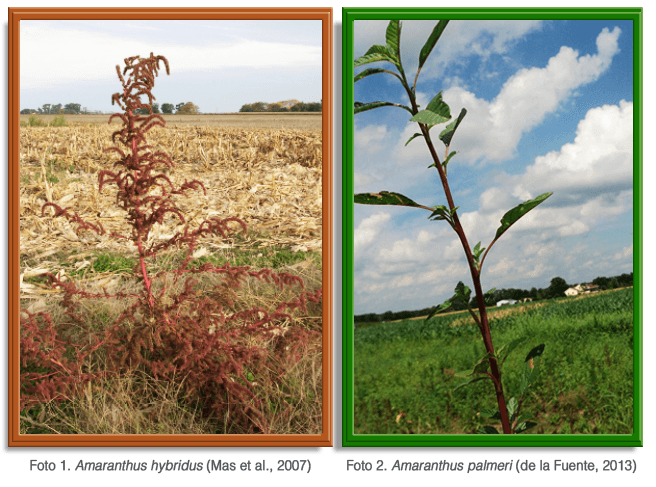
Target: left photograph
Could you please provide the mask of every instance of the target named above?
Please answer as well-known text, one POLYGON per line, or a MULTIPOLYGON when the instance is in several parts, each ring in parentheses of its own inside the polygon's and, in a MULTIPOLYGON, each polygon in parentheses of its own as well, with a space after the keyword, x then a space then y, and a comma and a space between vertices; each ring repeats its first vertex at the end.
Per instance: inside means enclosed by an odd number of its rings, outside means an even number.
POLYGON ((191 9, 153 10, 147 21, 127 10, 101 14, 92 9, 10 9, 9 126, 10 252, 10 446, 332 446, 331 145, 332 9, 254 9, 247 14, 219 8, 200 16, 191 9))

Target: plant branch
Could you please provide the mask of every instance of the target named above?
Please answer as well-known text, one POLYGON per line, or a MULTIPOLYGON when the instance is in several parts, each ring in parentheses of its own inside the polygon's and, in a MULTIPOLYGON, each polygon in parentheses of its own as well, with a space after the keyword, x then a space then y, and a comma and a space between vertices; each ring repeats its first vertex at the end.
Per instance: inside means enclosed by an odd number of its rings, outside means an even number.
POLYGON ((440 161, 434 146, 430 138, 428 127, 420 123, 420 127, 429 150, 433 159, 441 181, 449 207, 453 213, 453 227, 459 238, 466 255, 475 290, 481 321, 480 329, 486 350, 490 355, 489 361, 491 373, 495 376, 495 391, 502 421, 503 430, 506 435, 512 433, 503 391, 500 368, 494 353, 494 348, 490 331, 480 279, 480 272, 475 260, 464 231, 458 217, 450 190, 446 173, 440 161))
POLYGON ((470 314, 474 320, 480 331, 482 336, 484 335, 484 329, 482 324, 479 318, 469 305, 468 306, 468 310, 470 314))
POLYGON ((500 383, 498 379, 492 373, 488 372, 484 372, 484 374, 490 377, 493 381, 495 385, 495 387, 500 386, 500 383))
POLYGON ((494 244, 498 239, 499 238, 495 238, 489 245, 483 254, 480 260, 479 267, 478 265, 479 271, 479 273, 482 268, 484 261, 488 253, 494 244))

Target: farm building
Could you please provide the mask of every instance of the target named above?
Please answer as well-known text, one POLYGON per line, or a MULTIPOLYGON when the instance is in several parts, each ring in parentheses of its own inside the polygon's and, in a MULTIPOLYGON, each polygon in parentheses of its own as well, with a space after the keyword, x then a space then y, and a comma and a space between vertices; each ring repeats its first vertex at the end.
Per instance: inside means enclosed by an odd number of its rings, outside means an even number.
POLYGON ((598 285, 590 284, 580 284, 569 288, 565 291, 565 295, 569 297, 574 296, 581 294, 587 294, 599 291, 600 290, 598 285))
POLYGON ((519 302, 517 300, 509 299, 506 300, 501 300, 496 303, 496 306, 499 307, 505 305, 513 305, 518 303, 519 302))

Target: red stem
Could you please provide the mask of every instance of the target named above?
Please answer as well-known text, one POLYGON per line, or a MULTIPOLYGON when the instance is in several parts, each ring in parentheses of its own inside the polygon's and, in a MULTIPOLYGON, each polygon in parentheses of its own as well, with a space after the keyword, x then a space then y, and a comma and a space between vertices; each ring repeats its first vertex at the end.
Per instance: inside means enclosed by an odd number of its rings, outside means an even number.
MULTIPOLYGON (((154 305, 154 301, 151 290, 151 281, 148 276, 144 257, 141 231, 137 238, 137 243, 141 270, 144 281, 144 285, 147 291, 149 303, 151 310, 154 305)), ((132 143, 132 157, 134 166, 136 167, 139 161, 138 152, 136 146, 136 140, 133 136, 132 143)), ((130 121, 130 127, 133 128, 133 113, 131 109, 128 113, 128 117, 130 121)), ((138 178, 138 170, 134 169, 134 175, 135 185, 138 178)), ((137 196, 135 200, 136 206, 139 207, 140 203, 140 198, 137 196)))
MULTIPOLYGON (((501 373, 497 359, 494 353, 494 348, 480 280, 480 271, 476 263, 464 231, 458 217, 449 186, 446 174, 430 138, 429 131, 426 124, 419 123, 419 125, 439 175, 449 207, 453 214, 453 227, 460 240, 466 256, 475 290, 480 317, 480 329, 486 350, 489 356, 490 371, 494 379, 494 385, 504 434, 512 434, 510 421, 508 416, 501 378, 501 373)), ((405 82, 403 83, 411 101, 414 114, 419 113, 414 96, 405 82)))

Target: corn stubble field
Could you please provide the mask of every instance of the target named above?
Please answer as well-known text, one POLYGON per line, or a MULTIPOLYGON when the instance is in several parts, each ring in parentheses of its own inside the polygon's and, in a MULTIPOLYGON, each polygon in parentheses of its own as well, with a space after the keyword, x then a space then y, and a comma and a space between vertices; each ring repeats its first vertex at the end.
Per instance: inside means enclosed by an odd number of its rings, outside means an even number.
MULTIPOLYGON (((526 408, 537 425, 530 433, 541 434, 631 434, 633 427, 633 287, 572 298, 561 298, 507 307, 490 309, 490 325, 494 338, 501 346, 521 337, 531 336, 531 343, 546 343, 539 376, 529 391, 526 408)), ((475 338, 478 331, 466 311, 438 315, 427 322, 422 319, 360 325, 354 332, 354 357, 355 431, 360 434, 470 434, 490 423, 479 412, 492 406, 489 381, 482 381, 465 388, 458 389, 466 380, 457 375, 482 354, 483 345, 475 338)), ((504 384, 510 398, 519 387, 525 352, 508 356, 504 384)))
MULTIPOLYGON (((322 127, 322 116, 320 112, 262 112, 254 113, 244 113, 183 115, 167 114, 162 115, 168 127, 192 125, 229 128, 254 129, 274 129, 320 131, 322 127)), ((107 125, 109 116, 100 114, 91 115, 65 115, 66 121, 70 124, 80 125, 89 124, 107 125)), ((58 115, 47 115, 37 115, 45 123, 51 123, 58 115)), ((20 115, 21 122, 28 122, 30 115, 20 115)), ((120 126, 120 121, 115 119, 111 124, 120 126)))
MULTIPOLYGON (((195 264, 206 262, 268 268, 302 277, 306 290, 313 291, 322 286, 322 139, 319 116, 295 116, 293 126, 305 124, 306 129, 276 128, 280 118, 239 117, 241 127, 223 127, 219 117, 180 117, 180 123, 167 118, 168 126, 151 129, 148 139, 154 150, 168 153, 177 167, 166 174, 175 185, 194 178, 201 181, 207 190, 174 200, 191 227, 210 217, 237 217, 248 225, 248 234, 238 233, 227 239, 201 238, 193 255, 195 264)), ((61 294, 46 284, 46 272, 78 283, 79 287, 94 293, 139 287, 132 269, 137 264, 136 251, 131 242, 79 231, 65 219, 41 215, 46 201, 70 208, 87 221, 100 222, 109 233, 130 234, 122 212, 116 205, 115 191, 98 191, 98 170, 111 168, 115 155, 102 151, 112 145, 111 136, 116 127, 107 125, 107 115, 96 123, 85 116, 80 124, 67 115, 67 127, 20 127, 20 307, 34 313, 46 310, 56 320, 62 318, 61 294)), ((158 381, 135 370, 132 375, 88 384, 82 394, 63 402, 41 404, 21 413, 21 433, 145 434, 150 433, 187 434, 239 433, 219 419, 200 414, 196 405, 184 400, 176 384, 158 381)), ((255 383, 255 391, 272 434, 316 434, 321 432, 322 409, 322 360, 320 332, 303 358, 288 369, 279 383, 255 383)), ((253 279, 237 292, 235 308, 265 307, 290 297, 292 292, 253 279)), ((99 328, 111 323, 129 304, 117 298, 84 304, 89 317, 99 328)), ((313 303, 306 314, 285 325, 322 331, 321 306, 313 303)), ((184 227, 171 217, 151 233, 150 241, 165 240, 184 227)), ((171 251, 157 258, 154 270, 171 268, 184 259, 184 252, 171 251)), ((88 368, 102 368, 103 356, 91 357, 88 368)), ((217 285, 209 279, 207 289, 217 285)))

